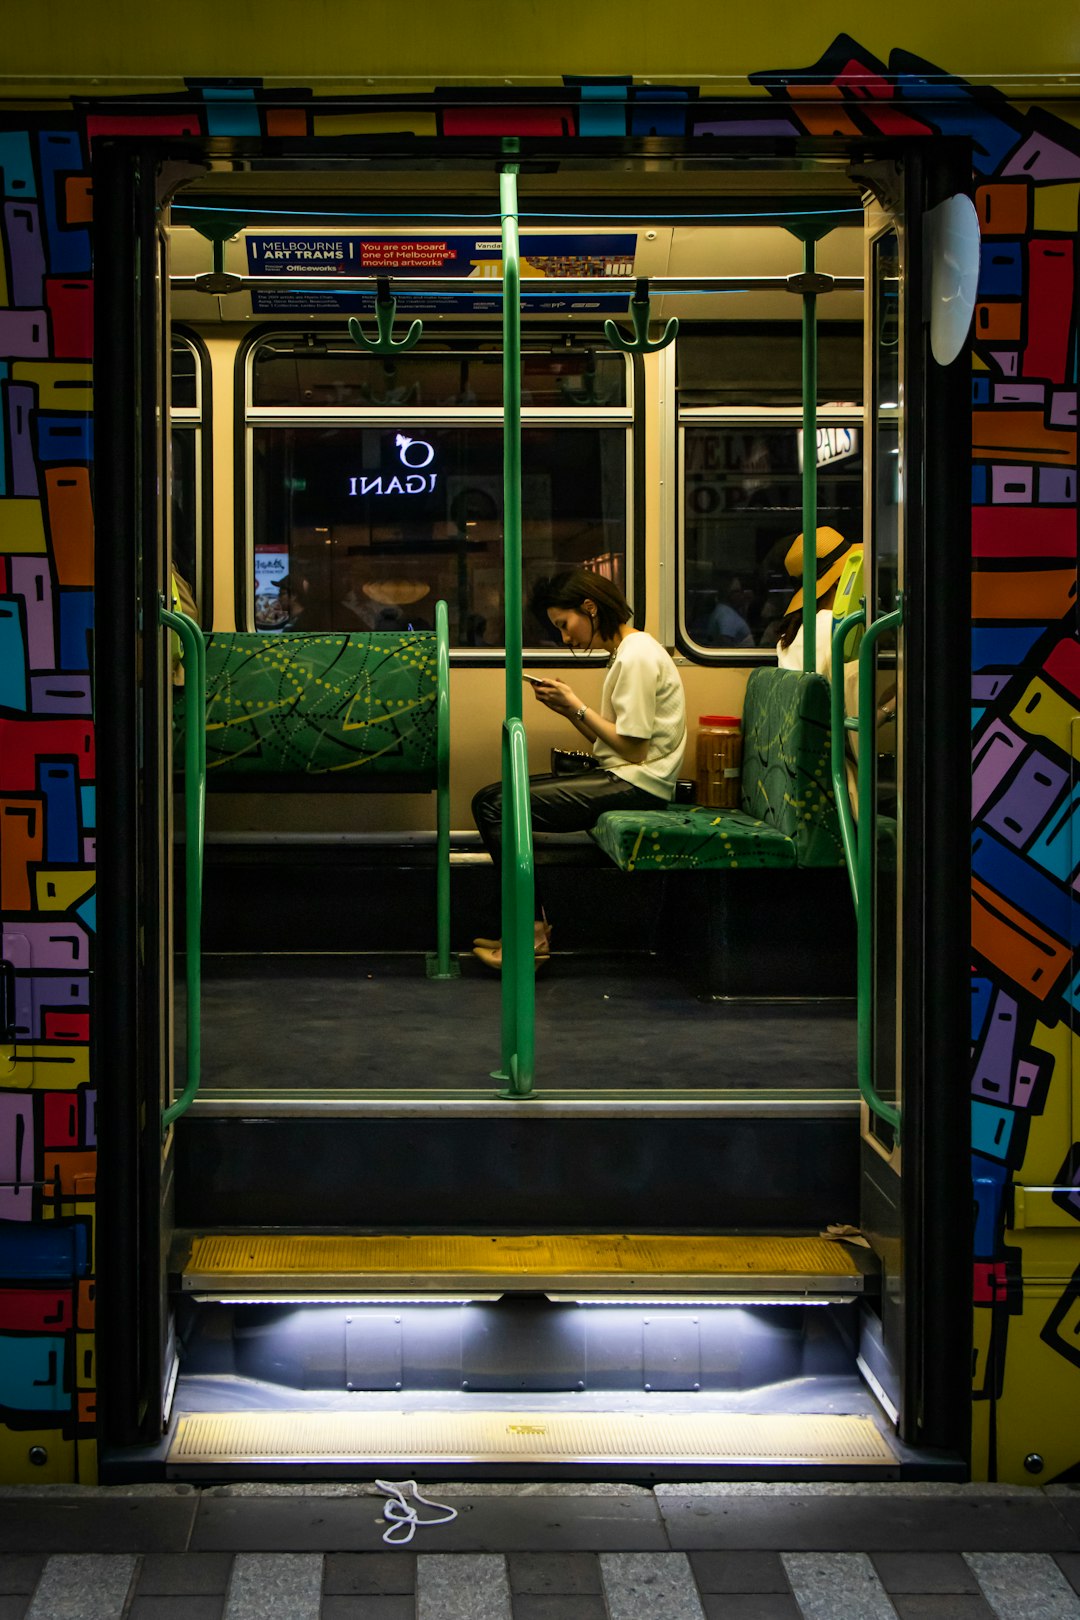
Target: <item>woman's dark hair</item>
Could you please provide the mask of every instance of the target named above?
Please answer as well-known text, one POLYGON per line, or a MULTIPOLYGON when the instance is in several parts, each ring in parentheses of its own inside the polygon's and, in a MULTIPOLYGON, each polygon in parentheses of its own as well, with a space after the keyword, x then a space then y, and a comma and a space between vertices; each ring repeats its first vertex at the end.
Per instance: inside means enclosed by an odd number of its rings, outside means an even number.
POLYGON ((583 611, 582 604, 587 599, 595 603, 597 611, 597 626, 600 639, 609 640, 615 636, 620 626, 633 618, 632 610, 618 587, 610 580, 589 570, 575 568, 562 571, 551 577, 538 579, 533 586, 530 599, 530 609, 547 634, 552 634, 547 610, 554 608, 583 611))

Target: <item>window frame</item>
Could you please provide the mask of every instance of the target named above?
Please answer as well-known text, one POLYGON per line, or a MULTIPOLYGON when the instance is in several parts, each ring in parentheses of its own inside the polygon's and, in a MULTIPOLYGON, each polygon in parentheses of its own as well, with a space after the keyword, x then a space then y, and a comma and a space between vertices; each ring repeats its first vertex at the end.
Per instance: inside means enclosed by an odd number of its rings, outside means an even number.
POLYGON ((170 538, 170 557, 172 553, 171 512, 171 484, 174 476, 171 447, 172 434, 177 431, 192 432, 194 443, 195 486, 193 506, 195 527, 194 540, 195 579, 189 581, 199 612, 200 622, 204 627, 213 623, 212 602, 213 560, 212 535, 212 463, 208 451, 213 442, 212 421, 212 384, 209 354, 200 336, 182 323, 172 323, 169 334, 170 369, 168 414, 170 538), (175 406, 172 402, 172 350, 177 343, 185 346, 194 357, 196 403, 190 406, 175 406))

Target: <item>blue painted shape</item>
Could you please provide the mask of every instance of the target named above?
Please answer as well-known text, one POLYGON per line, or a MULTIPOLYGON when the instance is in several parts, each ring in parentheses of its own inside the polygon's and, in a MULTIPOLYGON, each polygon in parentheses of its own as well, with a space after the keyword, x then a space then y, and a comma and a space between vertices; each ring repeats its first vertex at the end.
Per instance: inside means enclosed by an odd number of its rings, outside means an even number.
POLYGON ((94 599, 92 590, 61 590, 58 595, 60 628, 58 668, 62 670, 88 670, 90 666, 88 636, 93 626, 94 599))
POLYGON ((973 1161, 973 1187, 976 1210, 974 1237, 974 1254, 976 1258, 989 1259, 1000 1253, 1002 1228, 1001 1213, 1010 1172, 1006 1165, 979 1157, 973 1161))
POLYGON ((978 505, 987 504, 988 498, 988 471, 985 465, 974 465, 972 469, 972 505, 978 505))
POLYGON ((976 876, 1025 915, 1037 921, 1060 940, 1074 943, 1080 936, 1080 898, 1061 888, 1024 856, 1013 851, 984 827, 979 827, 972 839, 972 870, 976 876))
POLYGON ((1064 884, 1071 876, 1077 863, 1074 851, 1080 848, 1080 786, 1078 786, 1050 818, 1040 834, 1029 847, 1028 854, 1041 867, 1064 884))
POLYGON ((682 137, 687 133, 688 96, 685 91, 655 87, 635 89, 631 104, 630 135, 682 137))
POLYGON ((207 106, 207 131, 210 136, 259 136, 261 132, 260 120, 253 87, 205 86, 200 89, 207 106))
POLYGON ((0 707, 25 712, 27 706, 26 641, 20 601, 15 597, 0 598, 0 707))
POLYGON ((68 416, 40 412, 37 418, 38 440, 38 459, 43 462, 58 462, 71 463, 90 462, 93 458, 93 417, 88 413, 68 416))
POLYGON ((71 1391, 67 1388, 66 1339, 58 1336, 22 1334, 18 1335, 0 1334, 0 1403, 9 1410, 22 1412, 67 1410, 71 1404, 71 1391))
POLYGON ((1022 296, 1024 289, 1023 258, 1020 244, 1016 242, 1000 242, 995 240, 983 244, 980 260, 980 271, 977 296, 1022 296))
POLYGON ((996 1160, 1005 1160, 1009 1149, 1015 1117, 1014 1111, 977 1100, 972 1101, 972 1144, 974 1151, 996 1160))
POLYGON ((974 628, 972 632, 972 667, 975 672, 985 669, 1015 669, 1023 664, 1030 649, 1043 633, 1045 626, 1026 626, 1019 628, 974 628))
POLYGON ((615 83, 581 83, 580 88, 580 105, 578 111, 578 126, 580 135, 587 137, 621 137, 626 135, 626 119, 629 80, 615 83))
POLYGON ((96 933, 96 892, 88 897, 83 903, 76 908, 76 913, 91 931, 96 933))
POLYGON ((1079 971, 1067 988, 1064 993, 1064 999, 1075 1009, 1080 1011, 1080 971, 1079 971))
POLYGON ((42 188, 41 200, 45 220, 49 271, 53 274, 69 275, 90 271, 92 266, 90 231, 82 226, 70 227, 65 224, 61 213, 62 177, 72 173, 79 174, 85 169, 80 139, 75 131, 44 131, 39 136, 42 188))
MULTIPOLYGON (((991 403, 991 384, 988 376, 980 375, 972 379, 972 405, 984 405, 991 403)), ((977 469, 985 474, 985 467, 977 469)))
POLYGON ((973 166, 978 173, 995 173, 1020 142, 1020 132, 1003 119, 977 104, 966 85, 932 80, 918 73, 899 73, 895 81, 900 98, 927 104, 919 109, 919 116, 945 136, 969 137, 973 144, 973 166))
POLYGON ((993 993, 993 986, 990 980, 982 977, 973 977, 971 982, 972 1003, 971 1039, 973 1044, 977 1043, 981 1038, 991 1006, 993 993))
POLYGON ((37 196, 29 134, 23 131, 0 132, 0 191, 4 197, 32 198, 37 196))
POLYGON ((77 803, 76 766, 68 761, 39 762, 38 773, 38 785, 45 801, 46 860, 52 863, 73 864, 81 861, 80 833, 77 803))
POLYGON ((86 1275, 88 1270, 88 1232, 84 1222, 51 1222, 46 1225, 33 1225, 21 1222, 0 1221, 0 1278, 12 1281, 37 1278, 42 1281, 67 1280, 73 1277, 86 1275))
POLYGON ((96 826, 96 789, 94 785, 80 787, 81 822, 84 830, 93 830, 96 826))
POLYGON ((973 731, 977 728, 986 712, 985 707, 973 707, 970 712, 971 714, 971 730, 973 731))

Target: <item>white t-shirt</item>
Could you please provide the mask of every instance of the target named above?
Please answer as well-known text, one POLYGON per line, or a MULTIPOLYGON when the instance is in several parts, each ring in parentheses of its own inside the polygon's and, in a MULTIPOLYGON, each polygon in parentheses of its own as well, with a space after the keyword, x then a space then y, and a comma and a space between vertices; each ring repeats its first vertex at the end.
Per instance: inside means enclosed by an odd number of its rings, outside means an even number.
MULTIPOLYGON (((827 679, 831 679, 832 661, 832 636, 834 621, 831 608, 816 612, 816 670, 827 679)), ((778 667, 801 671, 803 667, 803 649, 804 625, 800 625, 798 632, 787 648, 776 646, 778 667)))
POLYGON ((649 741, 647 757, 641 764, 630 763, 598 737, 592 751, 602 767, 663 800, 671 801, 683 758, 686 740, 685 700, 680 676, 668 652, 646 632, 631 632, 620 642, 604 679, 600 709, 602 717, 612 722, 621 736, 649 741))

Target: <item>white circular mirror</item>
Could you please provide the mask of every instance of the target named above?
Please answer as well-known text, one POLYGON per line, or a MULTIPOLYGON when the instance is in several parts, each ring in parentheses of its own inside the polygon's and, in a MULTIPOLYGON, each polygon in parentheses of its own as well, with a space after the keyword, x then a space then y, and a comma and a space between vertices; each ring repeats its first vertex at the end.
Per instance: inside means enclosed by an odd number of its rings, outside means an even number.
POLYGON ((929 266, 929 312, 931 351, 935 360, 944 367, 957 358, 966 342, 972 321, 979 277, 981 237, 977 212, 971 198, 965 195, 953 195, 926 213, 926 247, 929 266))

